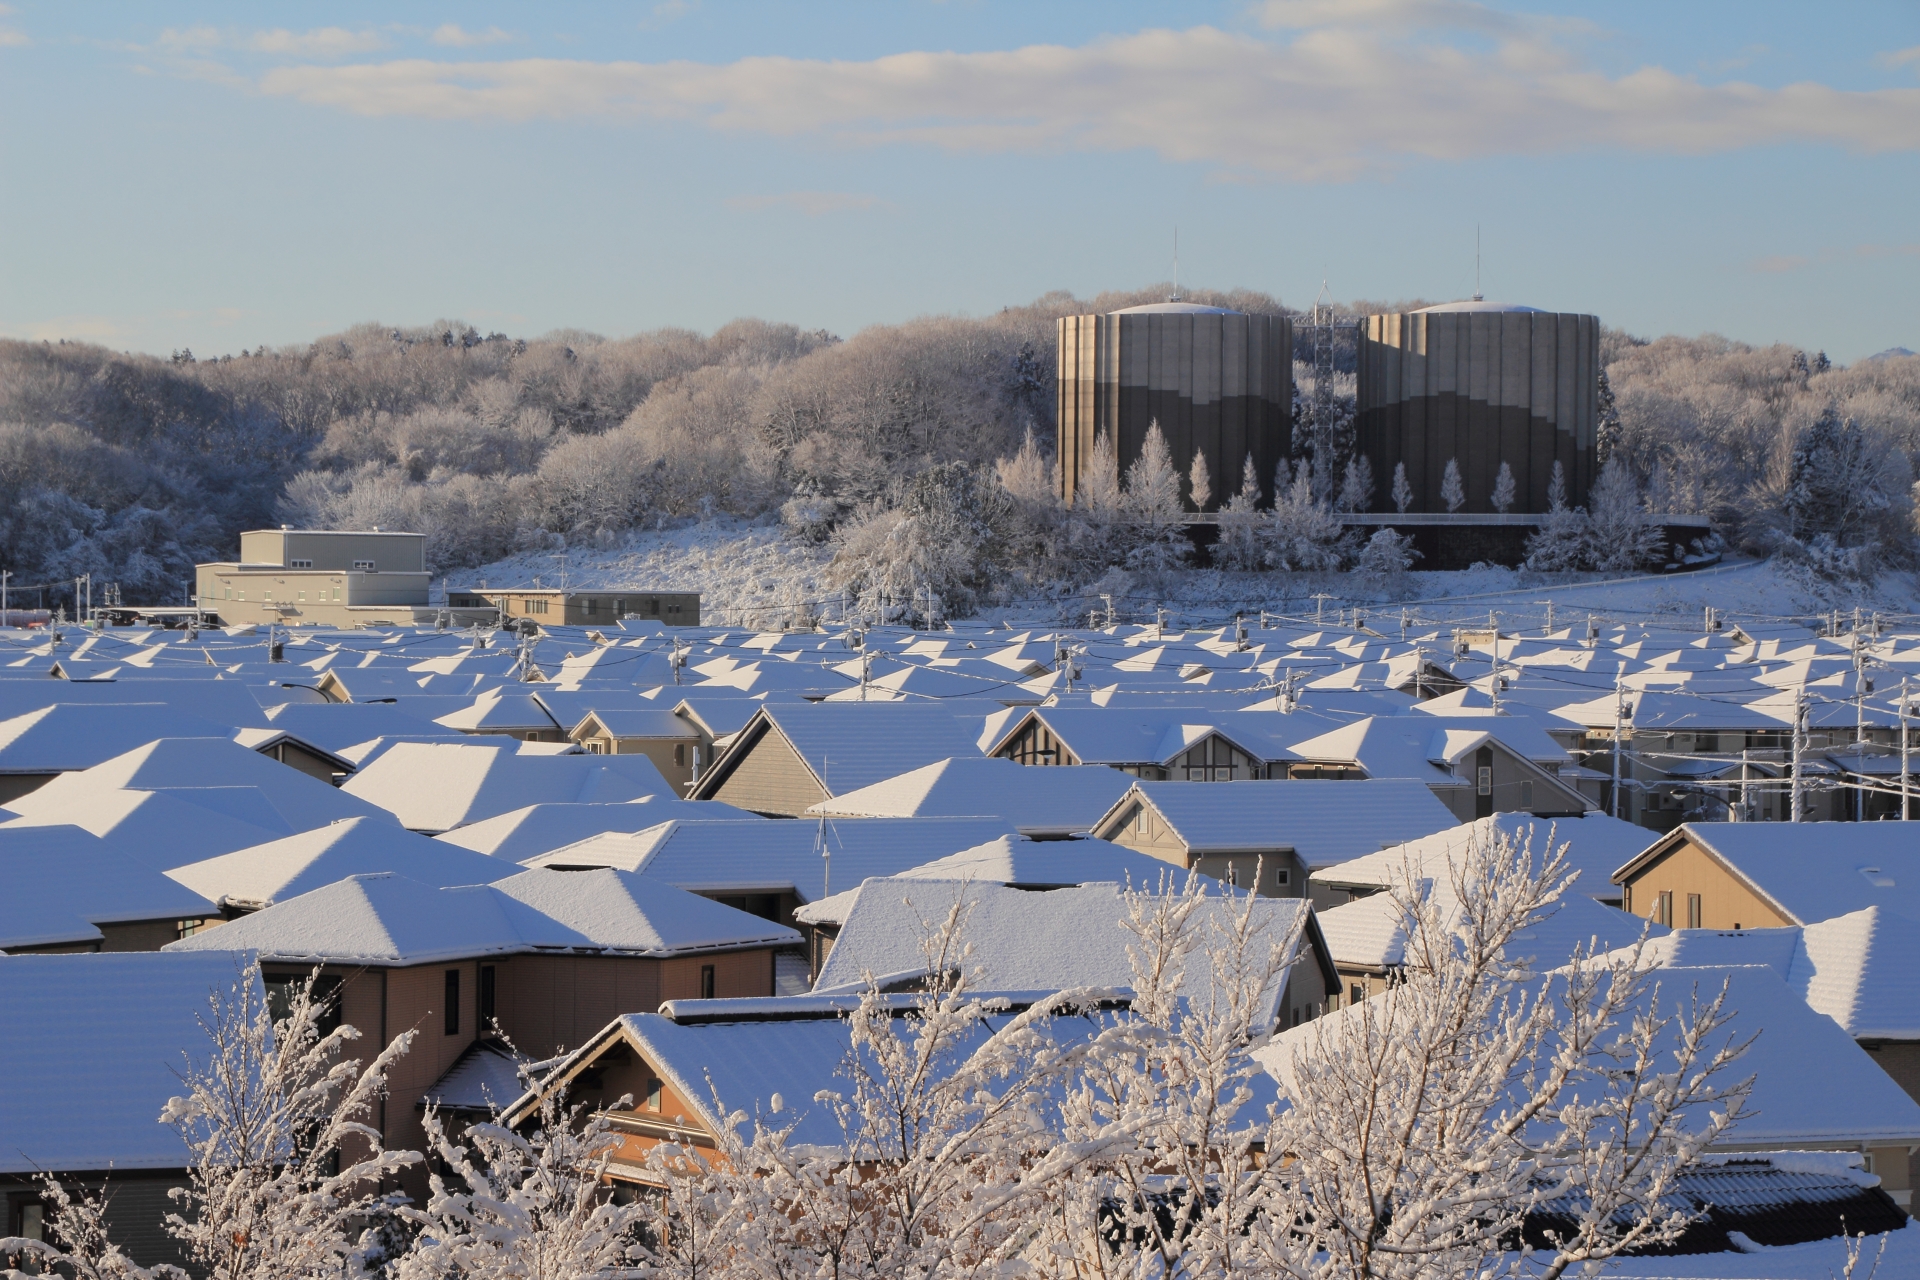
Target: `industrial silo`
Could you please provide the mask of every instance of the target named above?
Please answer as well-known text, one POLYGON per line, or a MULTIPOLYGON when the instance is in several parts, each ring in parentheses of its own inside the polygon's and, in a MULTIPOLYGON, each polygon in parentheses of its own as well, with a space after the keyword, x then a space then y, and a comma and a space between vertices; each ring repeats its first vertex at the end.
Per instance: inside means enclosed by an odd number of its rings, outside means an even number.
POLYGON ((1457 459, 1466 494, 1462 515, 1488 514, 1501 462, 1509 464, 1517 486, 1513 514, 1545 513, 1554 461, 1562 463, 1570 506, 1583 504, 1595 474, 1594 447, 1597 413, 1599 320, 1595 317, 1476 300, 1441 305, 1410 313, 1370 315, 1361 325, 1358 349, 1356 443, 1370 461, 1376 481, 1373 511, 1394 512, 1393 478, 1396 465, 1404 464, 1413 496, 1410 512, 1446 512, 1441 486, 1448 459, 1457 459))
MULTIPOLYGON (((1062 317, 1058 323, 1058 454, 1061 497, 1071 503, 1090 464, 1099 432, 1112 435, 1120 475, 1139 457, 1150 423, 1157 420, 1167 440, 1174 464, 1185 475, 1196 450, 1205 454, 1213 480, 1212 510, 1238 490, 1244 458, 1251 452, 1269 502, 1275 467, 1291 448, 1292 328, 1284 316, 1254 315, 1179 301, 1135 307, 1107 314, 1062 317)), ((1183 478, 1183 496, 1193 505, 1183 478)))

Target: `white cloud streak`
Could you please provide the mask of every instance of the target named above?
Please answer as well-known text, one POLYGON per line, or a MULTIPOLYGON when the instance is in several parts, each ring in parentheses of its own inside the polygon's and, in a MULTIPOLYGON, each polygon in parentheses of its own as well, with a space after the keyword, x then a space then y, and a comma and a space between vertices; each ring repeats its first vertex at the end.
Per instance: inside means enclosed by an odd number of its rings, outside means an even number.
POLYGON ((850 193, 814 191, 795 191, 786 193, 730 197, 724 203, 728 208, 740 211, 760 211, 776 208, 789 208, 811 217, 818 217, 831 213, 868 210, 882 207, 884 203, 874 195, 850 193))
POLYGON ((245 32, 202 25, 188 28, 164 30, 157 41, 162 49, 176 53, 224 49, 290 57, 339 57, 378 51, 387 47, 387 39, 374 31, 352 31, 338 27, 319 28, 301 32, 279 29, 245 32))
POLYGON ((1708 84, 1652 65, 1612 78, 1574 57, 1547 29, 1458 0, 1358 0, 1329 7, 1318 0, 1286 0, 1268 7, 1268 18, 1288 25, 1346 15, 1339 24, 1295 27, 1289 39, 1264 40, 1207 28, 1149 31, 1079 47, 1039 46, 985 53, 910 52, 863 62, 753 57, 724 65, 539 59, 452 62, 425 59, 272 69, 257 80, 260 92, 364 115, 486 120, 581 119, 684 120, 724 131, 786 137, 814 135, 849 144, 911 143, 969 152, 1150 151, 1165 159, 1305 180, 1339 180, 1410 160, 1566 153, 1598 149, 1692 155, 1787 141, 1871 151, 1920 149, 1920 89, 1849 91, 1809 82, 1773 89, 1737 82, 1708 84), (1474 25, 1472 42, 1408 36, 1405 24, 1441 25, 1474 25))
POLYGON ((446 23, 435 29, 430 36, 431 42, 444 46, 465 48, 512 42, 519 38, 515 35, 494 25, 483 31, 468 32, 456 24, 446 23))
POLYGON ((18 47, 30 44, 31 40, 26 34, 17 30, 5 28, 0 28, 0 47, 18 47))

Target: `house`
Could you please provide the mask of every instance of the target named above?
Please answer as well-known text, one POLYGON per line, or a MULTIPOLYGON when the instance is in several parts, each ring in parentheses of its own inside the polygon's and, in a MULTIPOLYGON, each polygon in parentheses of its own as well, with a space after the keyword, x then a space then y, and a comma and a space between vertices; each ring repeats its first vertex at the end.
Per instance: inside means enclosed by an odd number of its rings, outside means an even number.
POLYGON ((1137 782, 1093 825, 1094 836, 1274 897, 1310 897, 1312 872, 1453 826, 1454 815, 1422 781, 1390 778, 1338 784, 1251 781, 1201 788, 1178 782, 1137 782))
POLYGON ((1614 869, 1646 848, 1650 834, 1644 827, 1591 811, 1580 817, 1547 819, 1523 813, 1501 814, 1455 826, 1312 872, 1311 880, 1315 888, 1330 891, 1325 906, 1378 893, 1404 883, 1406 875, 1444 877, 1449 859, 1473 845, 1501 835, 1532 848, 1537 865, 1543 865, 1550 848, 1565 847, 1565 872, 1579 874, 1574 889, 1611 906, 1620 907, 1623 894, 1610 878, 1614 869))
POLYGON ((100 951, 105 952, 152 951, 195 931, 219 914, 212 901, 77 826, 25 826, 9 823, 0 826, 0 950, 8 953, 100 951))
POLYGON ((703 735, 690 720, 668 709, 650 709, 598 709, 587 713, 567 731, 566 737, 599 755, 640 754, 650 759, 678 796, 688 793, 703 763, 703 735))
POLYGON ((487 883, 511 870, 486 855, 436 841, 381 820, 354 818, 168 870, 167 877, 211 901, 228 920, 270 906, 355 875, 387 871, 436 888, 487 883))
POLYGON ((504 624, 526 619, 543 626, 610 626, 629 618, 656 622, 669 627, 695 627, 700 625, 700 593, 629 588, 602 588, 590 590, 567 590, 533 587, 494 589, 483 587, 453 590, 448 593, 448 607, 460 610, 494 610, 504 624))
MULTIPOLYGON (((419 1150, 423 1139, 418 1104, 476 1043, 502 1033, 524 1052, 544 1057, 581 1043, 624 1009, 655 1007, 664 1000, 764 996, 773 991, 773 953, 801 942, 795 931, 639 876, 605 870, 584 873, 524 872, 492 884, 441 889, 386 873, 352 876, 172 945, 177 952, 242 947, 257 951, 268 983, 301 981, 318 966, 322 983, 337 992, 339 1016, 381 1046, 407 1027, 421 1032, 412 1050, 394 1069, 381 1128, 389 1145, 419 1150)), ((416 1198, 424 1192, 425 1174, 402 1181, 416 1198)))
POLYGON ((616 803, 648 796, 672 796, 669 786, 645 756, 527 755, 508 742, 475 741, 469 744, 397 743, 367 763, 340 789, 343 793, 387 811, 408 829, 434 835, 537 803, 616 803))
POLYGON ((1578 815, 1591 806, 1572 779, 1561 777, 1560 769, 1572 766, 1572 759, 1537 727, 1516 719, 1473 718, 1450 723, 1419 714, 1394 717, 1371 717, 1292 745, 1288 776, 1294 779, 1416 778, 1426 783, 1463 823, 1498 812, 1519 811, 1545 816, 1578 815))
POLYGON ((156 872, 287 835, 287 827, 268 813, 255 813, 266 826, 235 817, 224 808, 208 807, 199 801, 211 795, 214 804, 235 807, 248 795, 244 789, 205 788, 172 790, 103 790, 91 793, 76 788, 67 794, 45 797, 45 788, 0 814, 18 814, 0 826, 0 830, 76 827, 98 837, 115 851, 156 872))
POLYGON ((167 1213, 178 1211, 167 1192, 185 1185, 188 1154, 176 1131, 156 1121, 169 1099, 183 1092, 177 1075, 184 1052, 204 1052, 208 996, 250 981, 255 1008, 265 999, 257 976, 247 969, 248 956, 216 950, 202 953, 12 956, 2 960, 8 979, 0 984, 0 1077, 8 1082, 0 1109, 0 1193, 4 1194, 0 1233, 44 1238, 46 1211, 39 1193, 44 1173, 95 1191, 108 1184, 107 1231, 136 1264, 188 1263, 161 1225, 167 1213))
POLYGON ((1613 873, 1627 911, 1674 927, 1734 930, 1810 924, 1877 905, 1906 920, 1920 920, 1920 838, 1899 822, 1878 823, 1686 823, 1660 838, 1613 873))
POLYGON ((1290 741, 1327 730, 1342 722, 1298 711, 1284 716, 1261 712, 1131 709, 1124 711, 1088 706, 1030 708, 1009 719, 984 753, 1028 765, 1051 766, 1104 765, 1131 776, 1152 780, 1225 781, 1267 778, 1291 758, 1290 741))
POLYGON ((981 754, 977 741, 983 717, 961 715, 940 704, 825 703, 804 705, 762 705, 688 795, 690 799, 722 801, 765 816, 798 817, 814 804, 950 757, 981 754))
MULTIPOLYGON (((870 975, 885 990, 918 990, 929 978, 924 941, 956 904, 964 911, 966 985, 976 992, 1042 993, 1074 988, 1131 988, 1134 973, 1128 951, 1140 941, 1125 926, 1128 908, 1117 883, 1098 882, 1048 889, 1030 889, 966 880, 876 879, 864 883, 815 984, 815 995, 855 994, 867 988, 870 975)), ((1254 929, 1298 959, 1262 995, 1265 1009, 1253 1022, 1264 1027, 1295 1025, 1319 1015, 1340 992, 1335 970, 1309 904, 1299 900, 1261 900, 1255 904, 1254 929)), ((1180 996, 1205 1007, 1215 984, 1211 960, 1202 948, 1187 954, 1180 996)), ((1235 908, 1216 884, 1200 911, 1221 916, 1235 908)))
POLYGON ((610 832, 633 834, 675 818, 702 821, 759 819, 754 815, 719 802, 675 800, 657 795, 619 803, 536 803, 450 830, 433 839, 477 852, 507 863, 525 863, 538 856, 610 832))
POLYGON ((196 565, 195 605, 229 625, 259 623, 356 627, 406 625, 429 606, 430 577, 424 562, 424 534, 383 531, 281 530, 244 531, 240 538, 240 560, 196 565))
POLYGON ((1007 819, 1024 835, 1034 839, 1057 839, 1089 831, 1130 786, 1127 776, 1100 766, 1069 767, 1036 773, 1009 759, 967 756, 945 759, 817 803, 808 809, 809 816, 874 817, 991 816, 1007 819))
MULTIPOLYGON (((1709 1155, 1791 1151, 1857 1153, 1898 1205, 1909 1207, 1908 1152, 1920 1148, 1920 1108, 1833 1020, 1814 1011, 1769 968, 1758 966, 1672 968, 1660 970, 1659 984, 1645 984, 1620 1021, 1655 1012, 1670 1019, 1676 1007, 1686 1009, 1694 991, 1707 1000, 1726 988, 1725 1022, 1714 1040, 1747 1045, 1744 1053, 1728 1071, 1728 1084, 1752 1075, 1754 1083, 1737 1124, 1709 1149, 1709 1155)), ((1326 1024, 1290 1030, 1253 1054, 1284 1086, 1289 1082, 1297 1051, 1326 1030, 1326 1024)), ((1677 1046, 1678 1025, 1671 1020, 1661 1031, 1656 1052, 1664 1061, 1677 1046)), ((1359 1016, 1351 1008, 1342 1008, 1330 1018, 1359 1016)), ((1534 982, 1563 984, 1564 977, 1544 977, 1534 982)), ((1392 990, 1374 998, 1395 999, 1392 990)))
POLYGON ((951 880, 1004 885, 1027 890, 1052 889, 1093 882, 1113 882, 1139 889, 1172 887, 1186 878, 1161 860, 1094 837, 1038 840, 1003 836, 886 877, 876 877, 851 888, 801 906, 794 913, 795 924, 808 934, 809 983, 816 980, 846 919, 866 884, 893 886, 912 879, 951 880))
POLYGON ((530 742, 564 742, 569 737, 540 701, 524 690, 524 686, 504 686, 487 690, 474 699, 470 706, 435 718, 433 722, 443 728, 470 735, 502 735, 530 742))
POLYGON ((122 703, 51 703, 0 722, 0 805, 33 791, 63 773, 86 769, 157 739, 169 737, 226 737, 232 730, 161 703, 141 703, 130 700, 122 703))

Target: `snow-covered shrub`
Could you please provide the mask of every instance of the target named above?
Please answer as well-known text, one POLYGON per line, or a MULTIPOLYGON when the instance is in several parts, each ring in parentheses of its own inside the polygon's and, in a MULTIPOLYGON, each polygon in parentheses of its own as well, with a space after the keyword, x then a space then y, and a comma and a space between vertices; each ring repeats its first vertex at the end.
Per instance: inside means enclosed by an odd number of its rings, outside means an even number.
POLYGON ((1258 472, 1252 454, 1248 453, 1244 459, 1239 490, 1221 507, 1218 516, 1218 538, 1212 550, 1212 561, 1216 568, 1241 571, 1257 570, 1263 566, 1266 540, 1263 527, 1270 517, 1260 510, 1261 488, 1258 472))
POLYGON ((1646 511, 1637 482, 1624 459, 1617 455, 1605 463, 1589 495, 1588 519, 1590 528, 1589 568, 1605 572, 1629 572, 1647 567, 1664 547, 1663 531, 1646 511))
POLYGON ((1264 529, 1264 561, 1268 567, 1283 571, 1327 571, 1339 568, 1342 527, 1329 509, 1313 499, 1309 466, 1303 462, 1295 471, 1289 484, 1276 474, 1276 501, 1264 529))
POLYGON ((1411 538, 1402 535, 1391 529, 1382 528, 1375 532, 1354 558, 1350 571, 1377 588, 1392 587, 1400 582, 1420 554, 1413 546, 1411 538))

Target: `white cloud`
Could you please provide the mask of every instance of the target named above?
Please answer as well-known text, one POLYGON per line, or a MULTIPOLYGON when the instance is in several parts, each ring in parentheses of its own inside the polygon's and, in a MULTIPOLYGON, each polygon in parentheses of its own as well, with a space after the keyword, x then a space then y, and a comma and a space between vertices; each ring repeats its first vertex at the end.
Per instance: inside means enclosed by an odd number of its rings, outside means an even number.
POLYGON ((456 24, 446 23, 435 29, 429 37, 434 44, 453 47, 472 47, 516 41, 518 37, 493 25, 483 31, 468 32, 456 24))
POLYGON ((26 34, 17 30, 5 28, 0 28, 0 47, 15 47, 28 45, 32 42, 26 34))
POLYGON ((177 53, 223 48, 274 55, 302 57, 336 57, 377 51, 387 47, 387 39, 373 31, 352 31, 338 27, 319 28, 301 32, 279 29, 246 32, 200 25, 188 28, 163 30, 158 42, 163 49, 177 53))
POLYGON ((1892 51, 1878 55, 1875 60, 1880 65, 1892 67, 1897 66, 1914 66, 1920 69, 1920 45, 1900 50, 1892 51))
POLYGON ((743 211, 758 211, 781 207, 790 208, 811 217, 817 217, 830 213, 874 209, 885 203, 874 196, 865 194, 813 191, 795 191, 786 193, 732 197, 724 202, 728 208, 743 211))
MULTIPOLYGON (((1207 28, 1148 31, 1078 47, 1038 46, 984 53, 910 52, 863 62, 758 57, 722 65, 533 59, 487 62, 401 61, 274 68, 259 79, 261 91, 366 115, 467 119, 679 118, 722 130, 781 136, 821 135, 844 143, 913 143, 976 152, 1148 149, 1166 159, 1304 179, 1340 179, 1414 158, 1450 160, 1492 155, 1565 153, 1600 148, 1690 155, 1778 142, 1824 143, 1864 151, 1920 148, 1920 90, 1847 91, 1807 82, 1773 90, 1739 82, 1707 83, 1651 65, 1614 78, 1590 67, 1539 27, 1482 40, 1505 16, 1459 0, 1358 0, 1374 22, 1302 28, 1285 40, 1264 40, 1207 28), (1470 42, 1410 37, 1394 23, 1425 12, 1483 24, 1470 42)), ((1288 22, 1350 10, 1300 0, 1280 9, 1288 22)))

